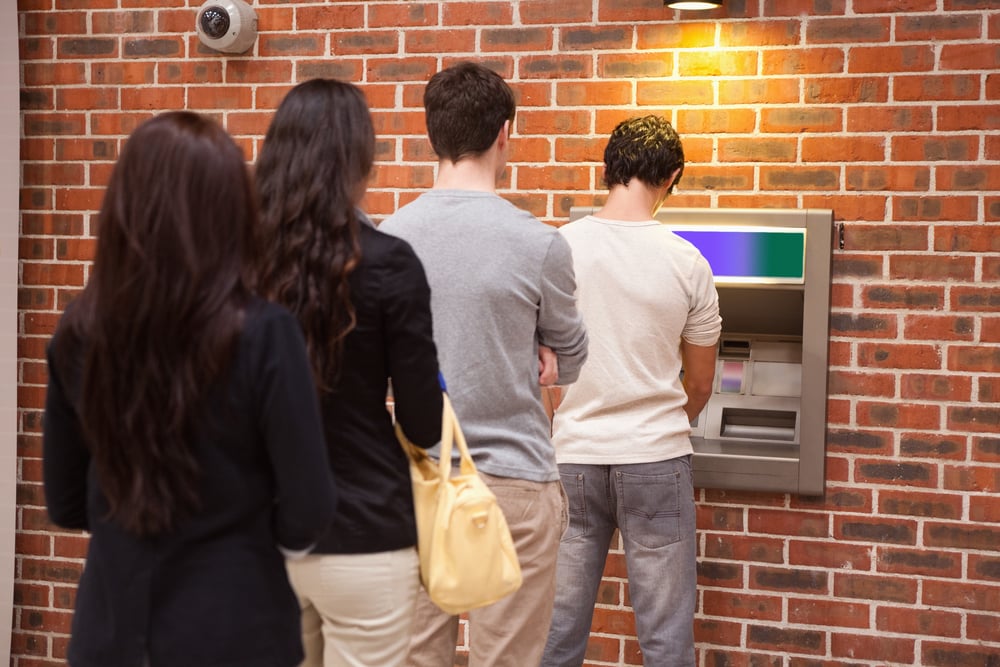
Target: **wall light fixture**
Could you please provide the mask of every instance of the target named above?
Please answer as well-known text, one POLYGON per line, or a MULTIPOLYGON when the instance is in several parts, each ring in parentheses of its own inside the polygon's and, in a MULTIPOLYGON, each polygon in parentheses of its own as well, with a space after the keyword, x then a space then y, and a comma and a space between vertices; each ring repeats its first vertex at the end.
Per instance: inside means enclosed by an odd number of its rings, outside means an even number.
POLYGON ((664 0, 664 5, 672 9, 685 10, 707 10, 720 8, 723 4, 723 0, 664 0))

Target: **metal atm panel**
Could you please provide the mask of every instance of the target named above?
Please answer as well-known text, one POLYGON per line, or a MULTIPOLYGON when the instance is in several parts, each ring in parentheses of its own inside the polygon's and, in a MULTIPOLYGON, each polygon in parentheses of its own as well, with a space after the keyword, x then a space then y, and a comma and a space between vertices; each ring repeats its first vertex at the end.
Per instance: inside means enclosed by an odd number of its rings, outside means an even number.
MULTIPOLYGON (((832 211, 819 209, 719 209, 666 208, 656 218, 697 246, 713 268, 723 322, 713 396, 692 426, 694 483, 703 488, 778 491, 818 496, 824 491, 830 276, 833 224, 832 211)), ((597 210, 592 208, 572 208, 571 221, 597 210)))

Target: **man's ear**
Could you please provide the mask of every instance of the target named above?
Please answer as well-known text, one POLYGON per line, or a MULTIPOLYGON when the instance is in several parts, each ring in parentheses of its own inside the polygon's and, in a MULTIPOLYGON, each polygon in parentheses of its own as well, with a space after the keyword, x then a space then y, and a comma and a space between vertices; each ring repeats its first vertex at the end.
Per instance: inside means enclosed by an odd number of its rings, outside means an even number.
POLYGON ((503 149, 509 140, 510 134, 510 120, 506 120, 500 129, 496 141, 499 148, 503 149))
POLYGON ((671 189, 681 170, 680 168, 677 168, 670 176, 665 184, 668 191, 671 189))

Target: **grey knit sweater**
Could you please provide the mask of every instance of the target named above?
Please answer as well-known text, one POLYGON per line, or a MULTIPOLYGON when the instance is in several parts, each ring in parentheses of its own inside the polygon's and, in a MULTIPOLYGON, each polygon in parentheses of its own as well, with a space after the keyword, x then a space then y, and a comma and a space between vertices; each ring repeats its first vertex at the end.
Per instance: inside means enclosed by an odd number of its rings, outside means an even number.
POLYGON ((423 264, 430 284, 434 333, 441 369, 478 469, 489 474, 541 482, 558 479, 548 420, 541 403, 538 379, 538 343, 548 345, 559 355, 559 384, 571 384, 577 377, 587 355, 587 335, 574 300, 575 284, 570 247, 557 231, 493 193, 459 190, 430 190, 381 223, 380 230, 403 238, 411 244, 423 264))

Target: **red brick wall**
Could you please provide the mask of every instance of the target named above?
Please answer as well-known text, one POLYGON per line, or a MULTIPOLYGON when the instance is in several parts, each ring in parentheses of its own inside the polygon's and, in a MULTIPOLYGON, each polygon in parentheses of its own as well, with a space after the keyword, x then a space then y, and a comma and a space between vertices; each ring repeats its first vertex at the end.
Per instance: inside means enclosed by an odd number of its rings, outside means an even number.
MULTIPOLYGON (((18 0, 23 90, 18 538, 12 666, 63 665, 73 598, 87 539, 47 525, 40 483, 40 432, 45 380, 43 348, 61 309, 86 278, 94 214, 119 144, 138 121, 163 109, 188 108, 218 116, 254 157, 271 112, 292 82, 329 75, 361 83, 378 122, 380 164, 366 207, 381 217, 432 184, 434 159, 423 136, 421 92, 428 75, 456 59, 476 56, 496 66, 511 80, 521 99, 506 195, 550 224, 565 222, 572 204, 594 204, 601 196, 599 161, 605 135, 617 121, 640 110, 667 113, 684 137, 689 164, 674 203, 687 206, 832 208, 845 227, 845 249, 833 258, 827 496, 821 500, 770 494, 699 491, 700 593, 696 637, 703 666, 920 664, 946 667, 996 665, 1000 651, 1000 236, 1000 8, 993 0, 727 0, 728 9, 706 13, 667 11, 660 0, 256 0, 261 32, 252 56, 224 57, 201 49, 192 29, 197 0, 18 0)), ((629 609, 623 557, 611 557, 597 612, 589 665, 641 665, 629 609)))

